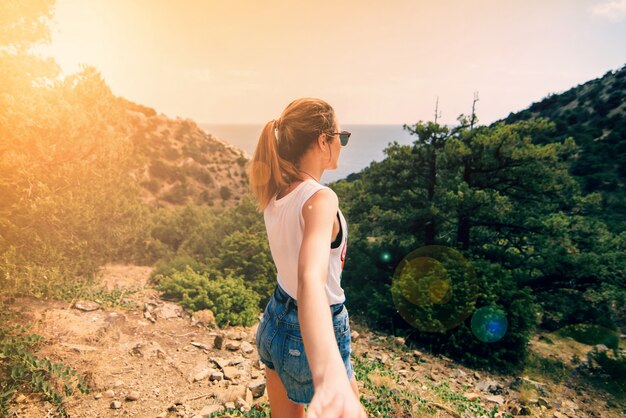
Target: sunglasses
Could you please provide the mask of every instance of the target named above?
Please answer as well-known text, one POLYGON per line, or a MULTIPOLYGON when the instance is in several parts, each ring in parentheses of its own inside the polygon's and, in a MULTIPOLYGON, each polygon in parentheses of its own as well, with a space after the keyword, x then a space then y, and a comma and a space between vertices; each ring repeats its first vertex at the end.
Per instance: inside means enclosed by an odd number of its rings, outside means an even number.
POLYGON ((340 131, 342 132, 338 132, 328 133, 328 135, 339 135, 341 144, 342 146, 346 146, 348 143, 351 133, 347 131, 340 131))

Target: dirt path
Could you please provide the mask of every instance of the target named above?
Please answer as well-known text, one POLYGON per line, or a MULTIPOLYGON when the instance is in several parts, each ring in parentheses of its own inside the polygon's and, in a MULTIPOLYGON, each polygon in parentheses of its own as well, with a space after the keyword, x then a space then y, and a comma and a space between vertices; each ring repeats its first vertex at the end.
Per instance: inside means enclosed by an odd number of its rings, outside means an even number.
MULTIPOLYGON (((159 299, 159 292, 147 286, 151 268, 135 266, 109 265, 103 267, 101 281, 109 289, 127 290, 126 299, 135 303, 133 309, 95 307, 92 311, 80 309, 81 303, 68 303, 23 297, 15 300, 8 308, 18 313, 19 323, 30 323, 34 332, 45 337, 45 344, 37 355, 72 367, 85 376, 92 389, 91 394, 78 394, 68 399, 67 410, 71 417, 198 417, 227 407, 248 409, 267 402, 264 377, 257 358, 254 339, 256 327, 206 328, 207 317, 200 314, 190 317, 177 304, 159 299)), ((621 417, 619 410, 607 408, 607 398, 562 385, 556 386, 513 377, 492 376, 465 368, 447 359, 409 350, 401 340, 354 327, 361 335, 353 339, 353 354, 367 361, 380 362, 398 378, 394 381, 384 376, 373 376, 374 384, 384 384, 406 390, 432 402, 433 407, 441 410, 428 416, 451 417, 455 399, 435 395, 433 388, 444 381, 452 392, 475 400, 488 409, 497 405, 500 410, 519 415, 543 417, 621 417)), ((51 416, 52 406, 34 395, 22 398, 15 408, 17 417, 39 418, 51 416)), ((360 392, 367 398, 376 396, 359 381, 360 392)))

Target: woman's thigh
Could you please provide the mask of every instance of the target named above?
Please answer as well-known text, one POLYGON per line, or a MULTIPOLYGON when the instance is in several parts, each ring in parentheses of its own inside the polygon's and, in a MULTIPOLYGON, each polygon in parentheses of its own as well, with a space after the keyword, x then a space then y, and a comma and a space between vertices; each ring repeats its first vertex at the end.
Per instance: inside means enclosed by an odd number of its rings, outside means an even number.
POLYGON ((286 391, 276 371, 270 369, 265 366, 267 389, 271 412, 273 418, 304 418, 304 405, 295 403, 288 399, 286 391))

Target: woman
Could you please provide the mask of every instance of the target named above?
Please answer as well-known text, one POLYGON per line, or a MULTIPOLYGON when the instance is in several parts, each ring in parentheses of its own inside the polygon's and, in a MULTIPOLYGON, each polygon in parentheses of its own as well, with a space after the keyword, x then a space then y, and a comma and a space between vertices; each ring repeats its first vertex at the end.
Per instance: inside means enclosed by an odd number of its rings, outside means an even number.
POLYGON ((286 107, 279 119, 268 122, 261 133, 250 167, 250 183, 264 217, 271 253, 277 268, 277 287, 266 308, 256 336, 259 358, 265 365, 268 395, 273 418, 304 418, 304 405, 309 404, 307 418, 348 417, 366 417, 365 412, 359 402, 358 391, 350 359, 350 331, 344 293, 340 283, 347 242, 347 224, 339 209, 337 196, 331 189, 318 183, 325 169, 337 169, 341 147, 347 144, 350 133, 341 131, 332 107, 320 99, 305 98, 294 101, 286 107))

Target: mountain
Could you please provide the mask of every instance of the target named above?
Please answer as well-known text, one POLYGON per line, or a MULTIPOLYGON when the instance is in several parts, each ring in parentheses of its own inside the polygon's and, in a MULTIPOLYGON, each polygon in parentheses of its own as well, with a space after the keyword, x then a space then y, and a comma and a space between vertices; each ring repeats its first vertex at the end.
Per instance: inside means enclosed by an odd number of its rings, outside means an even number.
POLYGON ((234 206, 248 189, 248 182, 246 170, 248 158, 242 150, 215 137, 199 128, 196 123, 188 119, 170 119, 150 108, 133 103, 125 99, 118 98, 119 104, 125 108, 129 115, 131 128, 128 134, 132 140, 137 163, 131 175, 143 188, 142 198, 147 204, 171 207, 190 203, 227 206, 234 206))
POLYGON ((615 230, 623 230, 626 225, 626 64, 619 69, 607 72, 604 76, 579 85, 559 94, 551 94, 522 111, 509 114, 505 119, 496 122, 512 123, 523 120, 545 118, 555 123, 555 131, 548 136, 532 138, 537 143, 560 142, 567 137, 572 137, 580 148, 576 158, 571 165, 571 172, 579 181, 585 193, 600 192, 603 198, 604 215, 612 221, 608 224, 615 230))

